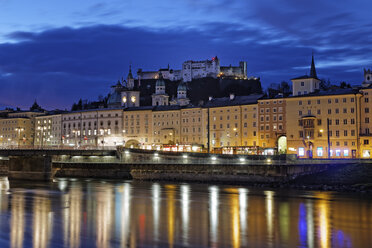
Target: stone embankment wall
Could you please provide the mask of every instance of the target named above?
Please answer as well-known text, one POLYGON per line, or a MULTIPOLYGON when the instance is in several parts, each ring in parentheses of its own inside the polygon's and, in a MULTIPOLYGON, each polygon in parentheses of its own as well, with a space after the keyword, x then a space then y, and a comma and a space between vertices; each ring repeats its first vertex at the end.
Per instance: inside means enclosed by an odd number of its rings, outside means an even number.
POLYGON ((9 168, 8 175, 9 179, 33 180, 44 180, 48 181, 52 179, 53 176, 52 171, 52 160, 51 156, 41 156, 35 155, 37 156, 10 156, 8 164, 9 164, 9 168))
POLYGON ((247 165, 234 165, 188 164, 130 164, 112 163, 108 164, 94 163, 76 163, 54 162, 52 167, 56 177, 74 177, 97 178, 127 179, 146 180, 160 180, 183 181, 217 182, 238 183, 259 183, 286 182, 295 178, 300 175, 306 175, 320 172, 328 169, 331 165, 327 164, 305 165, 247 165))
POLYGON ((53 162, 53 173, 55 177, 63 177, 86 178, 98 178, 119 179, 132 179, 130 172, 130 166, 126 164, 110 163, 69 163, 53 162))
POLYGON ((9 160, 7 160, 1 159, 0 162, 0 176, 6 176, 8 175, 9 167, 9 160))

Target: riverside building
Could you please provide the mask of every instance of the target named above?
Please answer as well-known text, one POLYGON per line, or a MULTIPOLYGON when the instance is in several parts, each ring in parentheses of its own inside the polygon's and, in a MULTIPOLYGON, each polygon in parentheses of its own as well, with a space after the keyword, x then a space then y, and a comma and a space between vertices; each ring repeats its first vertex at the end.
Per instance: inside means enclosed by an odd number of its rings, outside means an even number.
POLYGON ((111 109, 100 109, 79 111, 62 114, 62 142, 63 146, 76 147, 89 147, 96 148, 115 147, 119 145, 123 145, 123 109, 119 108, 115 108, 111 109))
POLYGON ((258 117, 257 121, 258 125, 258 130, 259 142, 256 144, 263 149, 263 154, 272 155, 278 153, 282 154, 286 153, 287 148, 286 131, 286 100, 280 95, 276 98, 272 99, 268 99, 262 98, 258 100, 258 117))
POLYGON ((24 117, 11 117, 7 118, 0 118, 0 144, 2 148, 21 148, 30 147, 33 143, 33 125, 30 118, 24 117))
POLYGON ((0 143, 2 147, 30 146, 41 147, 73 147, 96 148, 115 147, 121 145, 131 148, 137 148, 172 151, 206 151, 231 154, 294 154, 301 158, 371 158, 372 146, 372 132, 371 111, 372 91, 370 70, 365 70, 364 81, 361 86, 350 88, 334 88, 330 90, 321 90, 321 85, 316 73, 314 58, 311 60, 310 74, 292 79, 293 87, 292 95, 285 97, 279 95, 274 98, 266 98, 262 95, 236 96, 232 94, 228 97, 212 98, 201 106, 192 106, 187 96, 187 84, 179 83, 177 91, 177 98, 170 101, 166 91, 166 85, 160 72, 156 85, 152 106, 139 106, 139 102, 134 101, 132 105, 123 103, 123 93, 135 93, 133 79, 130 72, 125 85, 121 83, 117 85, 118 90, 112 91, 109 103, 116 107, 52 114, 46 115, 42 112, 17 111, 13 113, 7 112, 0 120, 0 143))
POLYGON ((7 148, 17 148, 15 147, 24 148, 33 146, 34 142, 35 129, 34 128, 35 118, 40 115, 43 115, 44 113, 40 111, 16 111, 7 113, 7 116, 0 119, 0 143, 2 147, 7 148))
POLYGON ((43 115, 35 117, 35 133, 34 146, 37 148, 54 147, 56 148, 61 147, 62 141, 62 113, 48 113, 47 115, 43 115))
POLYGON ((257 100, 263 96, 261 95, 237 96, 231 94, 230 97, 218 98, 211 98, 203 108, 207 108, 209 119, 208 123, 209 125, 207 134, 207 138, 210 142, 210 151, 214 152, 231 154, 235 153, 248 154, 255 154, 259 153, 258 146, 258 111, 257 100))

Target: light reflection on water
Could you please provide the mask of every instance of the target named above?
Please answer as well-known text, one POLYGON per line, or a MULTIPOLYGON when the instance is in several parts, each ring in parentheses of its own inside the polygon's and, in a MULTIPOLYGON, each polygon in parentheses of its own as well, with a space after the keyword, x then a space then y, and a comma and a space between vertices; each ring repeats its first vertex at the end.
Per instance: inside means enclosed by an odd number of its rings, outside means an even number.
POLYGON ((60 179, 52 183, 10 182, 5 178, 0 178, 0 247, 164 247, 323 247, 371 247, 372 209, 372 201, 368 196, 323 192, 306 192, 279 190, 264 190, 234 186, 140 182, 129 181, 121 182, 116 181, 78 180, 60 179))

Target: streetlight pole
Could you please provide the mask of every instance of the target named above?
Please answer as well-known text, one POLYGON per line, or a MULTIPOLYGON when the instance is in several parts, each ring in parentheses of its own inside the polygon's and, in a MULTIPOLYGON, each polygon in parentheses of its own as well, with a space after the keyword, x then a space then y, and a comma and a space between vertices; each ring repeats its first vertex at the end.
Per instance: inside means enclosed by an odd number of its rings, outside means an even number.
POLYGON ((327 134, 328 150, 328 156, 329 160, 331 157, 330 150, 331 152, 330 147, 330 129, 329 131, 330 121, 328 117, 327 120, 327 134))

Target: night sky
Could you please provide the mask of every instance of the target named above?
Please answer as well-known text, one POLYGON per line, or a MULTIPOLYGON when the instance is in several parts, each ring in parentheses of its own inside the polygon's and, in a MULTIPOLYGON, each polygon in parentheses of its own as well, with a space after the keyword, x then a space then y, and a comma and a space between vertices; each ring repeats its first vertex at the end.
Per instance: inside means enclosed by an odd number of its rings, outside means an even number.
POLYGON ((343 0, 339 1, 314 0, 310 1, 294 0, 266 0, 254 1, 212 0, 164 0, 160 1, 148 0, 94 1, 83 0, 77 1, 67 0, 61 1, 39 0, 35 1, 23 0, 0 0, 0 106, 17 106, 27 109, 35 99, 46 109, 70 108, 72 103, 80 99, 96 100, 99 95, 106 95, 109 91, 109 87, 120 78, 127 75, 129 63, 132 63, 133 69, 156 70, 169 64, 172 69, 180 69, 183 61, 209 59, 216 55, 220 58, 221 65, 237 65, 240 60, 248 61, 248 75, 260 77, 264 87, 308 73, 313 50, 319 78, 329 79, 334 83, 345 81, 352 84, 360 84, 363 80, 363 68, 372 68, 372 1, 343 0))

